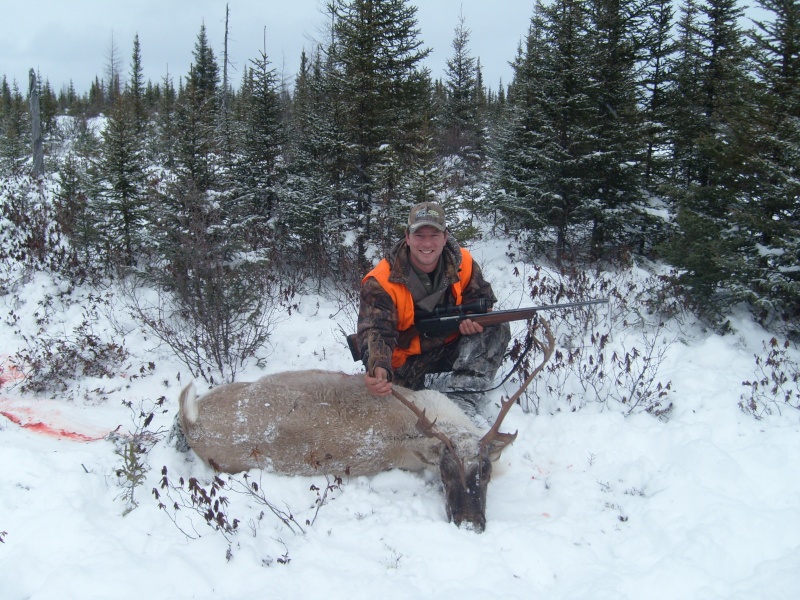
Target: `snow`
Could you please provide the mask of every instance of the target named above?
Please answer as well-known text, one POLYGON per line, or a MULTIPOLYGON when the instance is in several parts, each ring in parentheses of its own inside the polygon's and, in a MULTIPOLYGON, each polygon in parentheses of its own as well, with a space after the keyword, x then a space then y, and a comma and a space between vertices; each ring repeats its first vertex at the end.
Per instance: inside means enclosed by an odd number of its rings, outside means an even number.
MULTIPOLYGON (((159 397, 167 397, 147 430, 168 431, 176 411, 178 391, 190 380, 187 370, 164 348, 132 327, 124 342, 132 356, 130 371, 110 380, 76 382, 73 389, 43 397, 22 393, 6 363, 0 397, 0 554, 2 599, 250 598, 413 599, 427 598, 668 599, 794 599, 800 596, 800 576, 795 562, 800 544, 800 449, 797 410, 787 408, 759 420, 739 409, 743 381, 756 378, 755 356, 762 356, 769 334, 741 316, 733 318, 734 332, 721 337, 682 323, 677 341, 666 346, 657 378, 672 383, 669 399, 674 408, 664 420, 640 411, 627 416, 614 404, 588 401, 572 412, 553 399, 541 398, 541 407, 562 407, 533 414, 514 406, 502 427, 520 434, 498 461, 489 487, 486 531, 480 535, 447 522, 443 497, 436 476, 396 471, 334 483, 321 477, 283 477, 265 473, 249 473, 272 506, 295 517, 290 527, 252 496, 228 490, 227 515, 240 521, 238 533, 222 535, 191 510, 161 510, 151 491, 159 487, 164 466, 172 483, 195 476, 208 489, 214 473, 190 453, 179 453, 164 434, 152 438, 145 482, 134 489, 135 509, 126 502, 116 472, 124 463, 109 432, 133 433, 141 423, 137 410, 150 411, 159 397), (139 364, 153 361, 154 373, 133 379, 139 364)), ((290 318, 277 323, 263 368, 251 365, 236 378, 249 381, 267 372, 313 368, 357 372, 338 328, 352 329, 353 318, 325 297, 304 296, 290 318)), ((23 303, 10 307, 12 294, 0 298, 4 316, 0 330, 6 357, 24 347, 19 332, 33 333, 36 302, 58 285, 37 275, 15 295, 23 303), (13 326, 5 316, 12 308, 19 319, 13 326)), ((531 303, 520 295, 523 287, 502 242, 488 240, 475 244, 473 250, 506 309, 531 303)), ((510 383, 494 393, 483 415, 491 422, 501 396, 516 391, 510 383)), ((62 330, 70 332, 82 316, 79 310, 64 311, 62 330)), ((121 328, 95 328, 108 335, 127 326, 124 308, 114 307, 121 328)))

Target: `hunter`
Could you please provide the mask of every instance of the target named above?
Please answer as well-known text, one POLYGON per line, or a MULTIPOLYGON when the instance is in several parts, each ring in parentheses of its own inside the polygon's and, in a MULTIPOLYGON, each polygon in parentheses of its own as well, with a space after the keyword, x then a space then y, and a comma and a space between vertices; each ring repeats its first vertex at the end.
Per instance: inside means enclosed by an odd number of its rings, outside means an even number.
POLYGON ((463 304, 485 298, 490 308, 496 301, 491 285, 484 279, 480 267, 468 250, 460 247, 447 228, 444 209, 438 204, 426 202, 411 208, 405 234, 382 260, 362 279, 357 334, 357 343, 366 369, 365 380, 367 389, 375 396, 390 395, 393 383, 415 390, 425 387, 441 390, 453 399, 470 417, 475 415, 503 360, 510 338, 509 323, 484 327, 468 318, 461 322, 457 333, 435 337, 414 336, 408 348, 398 347, 398 333, 412 326, 416 320, 433 314, 434 309, 463 304), (426 375, 445 374, 430 378, 426 386, 426 375))

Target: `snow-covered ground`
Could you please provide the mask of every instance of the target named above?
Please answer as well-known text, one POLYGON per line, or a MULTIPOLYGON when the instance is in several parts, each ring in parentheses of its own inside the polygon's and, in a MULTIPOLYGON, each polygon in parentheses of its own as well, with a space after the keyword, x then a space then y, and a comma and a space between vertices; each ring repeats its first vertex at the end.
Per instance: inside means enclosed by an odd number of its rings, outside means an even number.
MULTIPOLYGON (((225 535, 209 527, 201 516, 185 508, 175 513, 160 484, 164 466, 172 483, 195 476, 209 490, 214 473, 191 454, 178 453, 163 434, 150 438, 147 479, 133 490, 137 507, 130 511, 116 473, 124 464, 119 436, 142 429, 140 411, 156 413, 147 431, 168 431, 176 410, 178 393, 190 374, 165 348, 133 329, 124 341, 131 354, 131 372, 151 360, 156 368, 147 376, 76 382, 68 392, 37 397, 22 393, 6 367, 0 399, 0 593, 2 600, 245 598, 412 599, 430 598, 665 599, 795 599, 800 597, 800 440, 797 411, 789 408, 758 421, 738 408, 744 380, 752 380, 768 333, 740 318, 725 337, 684 326, 679 337, 665 347, 656 378, 671 385, 668 420, 638 411, 626 417, 617 405, 586 400, 580 410, 525 412, 516 405, 505 419, 503 430, 520 430, 516 442, 502 454, 489 488, 486 531, 480 535, 447 522, 441 489, 435 477, 393 471, 369 478, 352 478, 329 490, 324 476, 304 478, 251 473, 272 505, 293 516, 297 525, 289 528, 254 498, 233 490, 220 492, 228 498, 227 516, 240 522, 238 533, 225 535), (168 510, 160 510, 152 488, 159 488, 168 510), (105 389, 107 399, 98 401, 97 387, 105 389), (163 408, 152 404, 164 395, 163 408)), ((236 379, 249 381, 265 373, 312 368, 357 372, 338 329, 351 329, 353 320, 326 298, 304 296, 290 318, 277 325, 264 369, 252 365, 236 379)), ((51 291, 47 278, 37 277, 25 286, 13 326, 6 317, 12 296, 0 297, 2 353, 9 357, 23 346, 18 332, 34 333, 33 316, 37 301, 51 291)), ((521 296, 522 285, 500 243, 488 241, 472 247, 505 308, 531 303, 521 296)), ((494 393, 484 414, 491 422, 501 396, 516 391, 511 383, 494 393)), ((546 385, 538 386, 540 407, 566 407, 547 398, 546 385)), ((64 330, 69 332, 82 313, 78 308, 64 315, 64 330)), ((119 304, 119 321, 127 319, 119 304)))

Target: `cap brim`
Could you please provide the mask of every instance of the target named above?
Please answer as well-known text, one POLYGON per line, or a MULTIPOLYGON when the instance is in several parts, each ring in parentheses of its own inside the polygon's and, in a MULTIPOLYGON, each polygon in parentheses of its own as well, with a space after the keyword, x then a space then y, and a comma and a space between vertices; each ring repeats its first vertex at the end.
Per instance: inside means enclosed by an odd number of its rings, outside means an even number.
POLYGON ((440 231, 444 231, 446 228, 445 226, 440 224, 433 221, 418 221, 412 225, 407 226, 411 231, 415 231, 421 227, 434 227, 440 231))
POLYGON ((409 226, 409 231, 412 233, 423 227, 433 227, 440 231, 445 231, 446 227, 434 222, 430 222, 422 221, 409 226))

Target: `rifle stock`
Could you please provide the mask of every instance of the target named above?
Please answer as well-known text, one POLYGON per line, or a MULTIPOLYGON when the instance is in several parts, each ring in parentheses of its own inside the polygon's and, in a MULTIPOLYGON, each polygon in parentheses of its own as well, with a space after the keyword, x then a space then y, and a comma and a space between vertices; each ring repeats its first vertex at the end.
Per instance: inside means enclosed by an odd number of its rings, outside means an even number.
MULTIPOLYGON (((461 321, 469 319, 484 326, 490 326, 518 320, 526 320, 534 317, 538 312, 565 308, 574 308, 583 306, 608 303, 608 299, 600 299, 586 301, 556 304, 516 309, 475 313, 460 312, 456 314, 431 317, 421 319, 411 327, 399 333, 398 346, 403 349, 408 348, 415 336, 430 337, 442 336, 457 332, 461 321)), ((354 361, 362 360, 356 338, 356 334, 351 334, 346 337, 354 361)))

